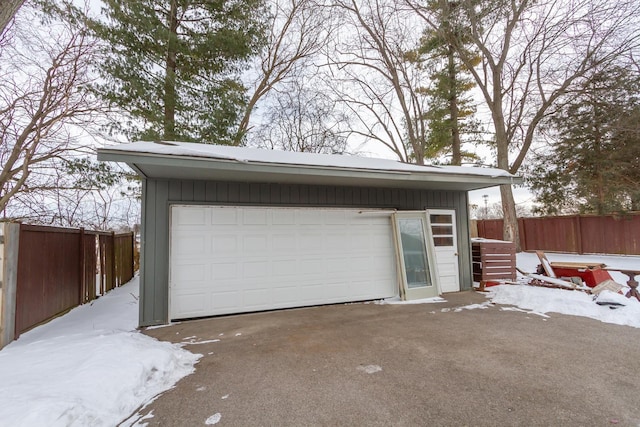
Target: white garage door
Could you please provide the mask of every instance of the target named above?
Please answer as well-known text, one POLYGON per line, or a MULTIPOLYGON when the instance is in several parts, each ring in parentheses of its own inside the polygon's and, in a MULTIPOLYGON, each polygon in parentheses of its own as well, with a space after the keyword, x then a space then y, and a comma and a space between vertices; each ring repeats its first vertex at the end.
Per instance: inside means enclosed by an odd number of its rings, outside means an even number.
POLYGON ((170 254, 170 318, 175 319, 373 299, 397 295, 394 246, 389 215, 346 209, 231 207, 174 205, 171 209, 170 254))

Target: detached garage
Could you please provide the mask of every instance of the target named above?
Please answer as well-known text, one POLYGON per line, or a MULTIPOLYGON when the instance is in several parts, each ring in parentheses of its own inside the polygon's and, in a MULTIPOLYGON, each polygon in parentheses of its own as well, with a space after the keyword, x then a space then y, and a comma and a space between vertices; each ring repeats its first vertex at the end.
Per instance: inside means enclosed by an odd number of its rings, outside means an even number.
POLYGON ((137 171, 143 181, 140 326, 163 324, 171 320, 383 298, 399 295, 405 298, 422 298, 469 288, 472 283, 468 220, 467 191, 517 181, 503 170, 469 167, 409 165, 394 161, 359 157, 285 152, 247 148, 171 142, 138 142, 99 149, 98 160, 124 162, 137 171))

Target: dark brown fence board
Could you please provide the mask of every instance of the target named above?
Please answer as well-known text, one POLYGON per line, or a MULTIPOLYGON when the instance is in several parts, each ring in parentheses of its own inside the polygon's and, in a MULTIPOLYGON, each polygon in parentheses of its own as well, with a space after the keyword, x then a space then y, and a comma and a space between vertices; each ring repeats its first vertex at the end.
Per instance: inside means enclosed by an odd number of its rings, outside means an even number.
POLYGON ((119 235, 112 233, 29 225, 21 224, 20 229, 16 293, 15 338, 25 331, 76 306, 93 300, 97 297, 96 286, 96 274, 100 274, 101 294, 129 281, 134 276, 133 257, 134 234, 130 233, 119 235))
POLYGON ((16 337, 22 332, 58 314, 76 306, 80 304, 80 293, 78 287, 81 269, 78 257, 80 251, 79 234, 59 230, 52 233, 47 232, 38 227, 22 225, 20 232, 16 297, 16 337))
MULTIPOLYGON (((539 250, 578 253, 596 253, 640 255, 640 212, 635 212, 622 215, 607 215, 603 216, 585 215, 577 215, 554 217, 528 218, 520 218, 518 221, 521 239, 521 248, 526 251, 539 250)), ((502 219, 477 220, 478 236, 490 239, 502 239, 502 219)))
POLYGON ((89 302, 97 298, 96 285, 97 263, 97 252, 96 239, 95 235, 89 234, 84 234, 83 239, 83 258, 84 264, 82 268, 84 276, 81 295, 82 303, 89 302))
POLYGON ((101 273, 104 280, 102 293, 108 292, 116 287, 115 278, 115 271, 113 255, 114 254, 113 247, 113 240, 112 236, 106 235, 100 235, 99 238, 103 264, 101 264, 101 273))
POLYGON ((477 222, 478 228, 478 236, 488 239, 503 240, 503 223, 502 219, 489 219, 487 220, 482 220, 477 222))
POLYGON ((116 278, 118 286, 130 281, 134 274, 134 234, 132 233, 114 235, 114 246, 116 262, 115 261, 116 271, 116 278))

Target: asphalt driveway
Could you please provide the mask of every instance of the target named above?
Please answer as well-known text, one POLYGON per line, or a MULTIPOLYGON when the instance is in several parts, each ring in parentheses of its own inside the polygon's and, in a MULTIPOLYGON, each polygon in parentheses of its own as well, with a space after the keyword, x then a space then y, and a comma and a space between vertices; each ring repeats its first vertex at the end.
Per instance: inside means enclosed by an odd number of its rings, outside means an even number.
POLYGON ((193 342, 184 348, 203 355, 194 372, 137 414, 149 425, 178 426, 218 425, 223 426, 441 426, 551 425, 574 426, 640 425, 640 329, 606 324, 590 319, 553 314, 548 318, 528 313, 503 310, 504 305, 475 310, 458 308, 487 301, 483 295, 471 291, 446 295, 447 303, 412 305, 349 304, 203 319, 145 331, 147 335, 173 342, 193 342))

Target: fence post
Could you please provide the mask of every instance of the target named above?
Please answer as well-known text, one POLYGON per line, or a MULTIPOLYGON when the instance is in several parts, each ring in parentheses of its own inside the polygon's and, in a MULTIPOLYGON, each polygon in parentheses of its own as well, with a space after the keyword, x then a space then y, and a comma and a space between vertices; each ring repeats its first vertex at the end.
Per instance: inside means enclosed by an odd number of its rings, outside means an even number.
POLYGON ((100 269, 100 291, 101 295, 105 295, 106 283, 106 264, 105 245, 104 240, 102 234, 98 234, 98 241, 100 269))
POLYGON ((130 274, 130 278, 129 280, 134 277, 135 271, 134 261, 135 257, 135 233, 131 231, 131 254, 130 261, 131 267, 130 274))
POLYGON ((578 254, 582 254, 584 253, 583 246, 582 226, 581 225, 581 215, 578 214, 576 217, 576 221, 575 222, 576 226, 576 230, 577 248, 578 254))
POLYGON ((118 286, 119 286, 116 274, 117 273, 116 266, 116 261, 115 238, 115 233, 113 230, 111 233, 111 243, 112 241, 111 250, 111 254, 110 254, 112 262, 111 264, 112 276, 112 289, 114 289, 118 286))
POLYGON ((528 250, 526 230, 525 232, 526 225, 525 227, 526 218, 519 218, 517 219, 519 230, 520 246, 520 250, 524 252, 524 251, 528 250))
POLYGON ((19 223, 0 222, 0 349, 12 342, 15 337, 16 293, 17 289, 17 279, 20 227, 19 223))
POLYGON ((80 254, 79 258, 80 272, 80 281, 79 285, 80 291, 80 304, 83 304, 89 301, 89 296, 87 291, 86 280, 85 256, 84 239, 84 228, 80 227, 79 237, 80 241, 79 244, 80 254))

